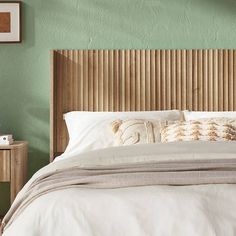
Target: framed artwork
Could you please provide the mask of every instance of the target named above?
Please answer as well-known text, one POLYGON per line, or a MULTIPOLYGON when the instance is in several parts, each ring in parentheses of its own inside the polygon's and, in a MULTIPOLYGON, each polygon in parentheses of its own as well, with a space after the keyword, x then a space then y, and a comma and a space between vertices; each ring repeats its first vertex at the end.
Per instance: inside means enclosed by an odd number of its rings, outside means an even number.
POLYGON ((20 43, 21 41, 21 1, 0 1, 0 43, 20 43))

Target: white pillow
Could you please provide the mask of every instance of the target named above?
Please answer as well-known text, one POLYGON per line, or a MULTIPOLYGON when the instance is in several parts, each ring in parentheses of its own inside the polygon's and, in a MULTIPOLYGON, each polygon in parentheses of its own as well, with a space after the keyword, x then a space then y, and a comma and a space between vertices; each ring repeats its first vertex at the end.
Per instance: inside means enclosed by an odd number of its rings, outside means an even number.
POLYGON ((196 120, 204 118, 219 118, 223 117, 228 118, 232 118, 236 119, 236 112, 203 112, 187 111, 183 111, 185 120, 188 121, 192 120, 196 120))
POLYGON ((74 151, 78 152, 82 152, 114 146, 116 145, 114 140, 112 131, 110 127, 111 122, 117 119, 149 119, 168 120, 175 121, 180 120, 181 113, 177 110, 169 110, 165 111, 159 111, 137 112, 79 112, 75 111, 67 113, 64 116, 66 123, 69 135, 69 143, 64 153, 66 153, 74 151))

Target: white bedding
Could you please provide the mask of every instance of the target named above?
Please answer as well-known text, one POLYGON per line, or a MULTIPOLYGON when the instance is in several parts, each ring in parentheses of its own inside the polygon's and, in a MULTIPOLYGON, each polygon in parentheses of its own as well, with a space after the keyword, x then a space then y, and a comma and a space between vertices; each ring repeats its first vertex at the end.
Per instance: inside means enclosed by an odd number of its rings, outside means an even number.
MULTIPOLYGON (((236 185, 230 184, 179 186, 157 186, 135 187, 115 189, 84 189, 74 188, 52 192, 42 196, 33 201, 3 234, 3 236, 50 236, 54 235, 61 236, 148 236, 156 235, 165 236, 231 236, 236 236, 236 185)), ((191 159, 200 158, 204 159, 217 158, 236 158, 236 145, 232 142, 226 143, 222 142, 205 144, 207 143, 182 143, 141 145, 134 147, 117 147, 84 154, 79 159, 82 166, 98 165, 102 164, 139 162, 144 160, 150 161, 154 158, 167 159, 191 159)), ((59 161, 53 164, 59 169, 66 165, 71 165, 79 158, 75 155, 65 160, 59 161)), ((39 175, 45 170, 41 170, 35 177, 39 175)))

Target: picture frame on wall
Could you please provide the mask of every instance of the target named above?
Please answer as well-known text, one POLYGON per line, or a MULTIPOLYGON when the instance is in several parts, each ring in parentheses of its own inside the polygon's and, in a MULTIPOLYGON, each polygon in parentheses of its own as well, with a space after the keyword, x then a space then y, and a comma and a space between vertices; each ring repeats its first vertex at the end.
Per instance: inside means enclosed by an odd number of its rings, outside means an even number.
POLYGON ((22 2, 20 1, 0 1, 0 43, 20 43, 22 39, 21 30, 21 14, 22 2))

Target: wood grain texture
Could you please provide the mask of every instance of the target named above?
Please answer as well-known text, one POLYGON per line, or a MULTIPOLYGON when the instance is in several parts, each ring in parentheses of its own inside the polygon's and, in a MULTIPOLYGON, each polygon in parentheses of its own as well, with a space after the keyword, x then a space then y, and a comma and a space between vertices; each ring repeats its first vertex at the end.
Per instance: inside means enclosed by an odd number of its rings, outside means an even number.
POLYGON ((147 110, 184 109, 204 111, 231 111, 236 110, 236 93, 235 95, 236 83, 235 79, 236 73, 236 50, 203 50, 198 50, 56 50, 52 51, 51 70, 51 158, 52 161, 56 154, 64 151, 68 141, 68 137, 65 123, 63 120, 63 113, 74 110, 81 111, 140 111, 147 110))
POLYGON ((22 142, 21 145, 13 149, 11 149, 11 176, 10 191, 11 203, 13 202, 17 194, 22 188, 26 182, 27 180, 27 171, 28 151, 28 145, 26 142, 22 142))
POLYGON ((10 172, 11 174, 10 167, 10 151, 8 150, 1 150, 0 153, 0 182, 9 182, 10 180, 10 172))

